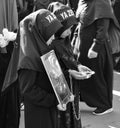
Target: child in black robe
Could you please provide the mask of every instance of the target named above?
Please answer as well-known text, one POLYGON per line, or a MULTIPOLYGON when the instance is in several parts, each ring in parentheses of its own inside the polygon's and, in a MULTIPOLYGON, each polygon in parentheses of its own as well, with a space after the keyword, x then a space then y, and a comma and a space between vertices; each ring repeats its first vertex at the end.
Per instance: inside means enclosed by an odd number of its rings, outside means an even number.
POLYGON ((71 34, 71 27, 76 24, 77 24, 77 21, 75 17, 74 13, 71 9, 71 8, 58 2, 52 2, 48 7, 48 9, 52 11, 57 17, 61 22, 63 26, 55 35, 55 38, 50 45, 55 51, 55 52, 57 56, 63 72, 65 76, 69 86, 72 92, 75 96, 74 102, 70 103, 67 105, 67 109, 65 112, 59 111, 58 112, 58 124, 56 128, 64 128, 62 127, 69 128, 82 128, 81 124, 81 120, 79 104, 79 92, 78 88, 79 84, 79 80, 76 80, 76 78, 71 78, 69 75, 69 69, 73 70, 78 71, 78 65, 82 65, 75 59, 73 52, 73 50, 71 46, 70 36, 71 34))

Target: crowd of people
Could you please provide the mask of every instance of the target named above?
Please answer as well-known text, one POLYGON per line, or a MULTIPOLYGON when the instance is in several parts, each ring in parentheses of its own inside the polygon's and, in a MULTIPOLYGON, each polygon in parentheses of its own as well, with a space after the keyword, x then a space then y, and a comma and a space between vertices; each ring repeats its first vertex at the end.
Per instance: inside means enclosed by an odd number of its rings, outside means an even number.
POLYGON ((25 128, 82 128, 82 126, 79 102, 85 102, 90 107, 96 108, 93 112, 94 115, 101 115, 109 113, 113 111, 113 97, 112 93, 113 89, 113 70, 120 71, 120 22, 119 11, 118 11, 120 3, 118 0, 74 0, 76 1, 68 0, 0 0, 0 13, 1 17, 0 22, 0 128, 19 128, 21 102, 24 104, 24 108, 25 128), (43 55, 51 51, 52 49, 54 51, 71 92, 74 96, 72 100, 68 103, 66 109, 61 103, 58 107, 58 98, 47 74, 40 58, 43 55), (88 71, 94 74, 84 74, 88 71))

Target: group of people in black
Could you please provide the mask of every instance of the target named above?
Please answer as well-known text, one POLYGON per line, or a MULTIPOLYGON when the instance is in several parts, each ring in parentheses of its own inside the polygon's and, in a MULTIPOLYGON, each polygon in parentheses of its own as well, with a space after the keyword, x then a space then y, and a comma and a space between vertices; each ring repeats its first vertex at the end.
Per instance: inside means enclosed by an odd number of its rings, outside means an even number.
POLYGON ((16 0, 15 4, 12 11, 13 13, 17 8, 18 17, 11 19, 16 19, 18 23, 14 22, 15 27, 11 28, 11 24, 9 29, 8 25, 1 27, 1 34, 3 28, 6 28, 10 31, 16 33, 16 39, 11 41, 8 40, 8 44, 5 48, 7 52, 3 52, 4 48, 0 46, 0 91, 1 89, 0 98, 0 128, 19 128, 20 114, 20 104, 24 102, 25 110, 24 108, 25 128, 40 128, 38 127, 47 128, 82 128, 79 102, 85 102, 88 106, 96 108, 92 113, 95 115, 101 115, 109 113, 113 111, 113 97, 112 93, 113 89, 113 70, 115 69, 119 72, 120 65, 120 61, 115 62, 120 55, 119 44, 115 44, 114 37, 110 34, 115 30, 120 31, 119 20, 119 1, 101 0, 26 0, 16 0), (71 85, 71 78, 72 80, 72 89, 74 96, 74 102, 68 104, 66 110, 57 107, 58 102, 48 77, 41 61, 39 57, 52 50, 54 50, 57 57, 63 73, 67 81, 68 85, 71 85), (96 73, 88 78, 76 75, 86 67, 88 67, 96 73), (75 40, 76 34, 79 41, 75 40), (73 53, 76 49, 80 52, 73 53), (72 44, 74 38, 74 43, 72 44))

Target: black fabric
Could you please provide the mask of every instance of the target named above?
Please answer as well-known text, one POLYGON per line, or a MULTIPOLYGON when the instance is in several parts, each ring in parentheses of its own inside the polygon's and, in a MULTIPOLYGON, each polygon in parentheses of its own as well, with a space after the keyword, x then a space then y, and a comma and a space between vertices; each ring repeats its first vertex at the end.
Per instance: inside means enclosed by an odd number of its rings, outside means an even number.
POLYGON ((78 62, 75 60, 73 52, 71 46, 70 41, 68 36, 67 39, 64 39, 60 38, 56 39, 52 42, 51 47, 52 48, 55 50, 56 54, 60 60, 60 64, 61 62, 64 63, 64 66, 62 66, 62 69, 65 69, 66 67, 66 70, 71 69, 78 70, 77 67, 79 63, 80 62, 78 62))
MULTIPOLYGON (((19 126, 20 111, 19 94, 18 83, 16 82, 12 84, 10 88, 5 91, 4 93, 2 92, 0 92, 0 114, 1 112, 0 117, 0 128, 18 128, 19 126)), ((13 44, 15 43, 11 42, 10 43, 7 47, 7 53, 4 54, 0 53, 0 91, 3 91, 2 88, 3 88, 3 84, 5 79, 5 77, 9 63, 11 57, 13 46, 13 44)))
POLYGON ((84 1, 86 0, 81 0, 79 3, 78 8, 77 12, 78 11, 79 12, 78 15, 78 17, 80 13, 80 21, 83 25, 84 23, 83 27, 86 27, 91 24, 96 20, 102 18, 108 18, 113 20, 115 25, 119 28, 118 22, 117 21, 114 15, 114 14, 111 4, 110 6, 110 1, 108 0, 102 0, 100 1, 96 0, 84 1), (79 7, 80 5, 81 7, 80 9, 79 7), (106 11, 104 10, 105 8, 106 10, 106 11))
POLYGON ((120 1, 118 0, 116 0, 114 5, 113 8, 115 15, 120 25, 120 17, 119 13, 120 9, 120 1))
MULTIPOLYGON (((33 127, 40 128, 38 127, 47 128, 56 128, 54 123, 56 114, 55 115, 56 109, 56 98, 53 91, 52 87, 46 73, 41 60, 40 57, 42 55, 50 50, 46 43, 46 39, 44 39, 43 35, 45 31, 47 26, 57 24, 57 26, 52 28, 53 30, 49 35, 49 39, 61 26, 61 25, 57 18, 47 10, 43 9, 42 9, 31 14, 21 21, 13 51, 13 53, 9 64, 4 83, 3 88, 3 90, 2 90, 4 94, 8 94, 12 87, 18 87, 18 85, 13 85, 18 79, 19 81, 20 93, 20 100, 21 98, 25 105, 25 127, 28 128, 35 128, 33 127), (49 18, 49 15, 51 19, 46 19, 49 18), (47 124, 46 122, 47 119, 47 124)), ((16 107, 10 110, 13 112, 16 112, 17 115, 18 113, 15 109, 20 110, 16 107)), ((14 121, 14 125, 18 123, 17 118, 18 120, 19 114, 14 121)), ((16 93, 15 97, 11 97, 15 102, 16 100, 17 90, 16 93)))
POLYGON ((79 0, 74 0, 76 1, 70 0, 69 0, 70 6, 73 10, 75 12, 76 12, 76 8, 77 10, 79 0))
MULTIPOLYGON (((120 72, 120 58, 119 60, 120 56, 120 52, 113 55, 114 68, 116 71, 120 72)), ((116 0, 114 5, 113 6, 114 13, 118 21, 119 25, 120 25, 120 17, 119 13, 120 9, 120 1, 118 0, 116 0)))
POLYGON ((46 128, 56 128, 56 119, 57 121, 56 114, 56 108, 51 108, 47 109, 43 107, 38 107, 34 106, 29 103, 28 104, 25 100, 24 104, 25 106, 25 128, 41 128, 39 127, 46 128))
POLYGON ((0 108, 1 112, 0 117, 0 127, 3 128, 19 128, 20 114, 20 100, 19 85, 17 80, 16 82, 15 82, 11 85, 11 89, 10 87, 8 91, 1 95, 0 104, 1 102, 0 108))
MULTIPOLYGON (((63 127, 68 128, 82 128, 81 116, 80 111, 79 100, 80 102, 79 95, 79 89, 78 91, 79 85, 79 81, 77 81, 74 79, 72 79, 73 89, 73 94, 75 95, 74 106, 72 103, 68 103, 67 106, 67 110, 65 112, 59 111, 58 110, 58 115, 57 120, 58 118, 57 122, 58 120, 57 127, 55 128, 65 128, 63 127), (76 120, 76 115, 77 117, 78 118, 79 116, 79 119, 77 119, 76 120), (74 108, 75 106, 75 112, 74 110, 73 106, 74 108)), ((68 82, 67 80, 68 84, 70 84, 69 81, 70 83, 69 79, 68 82)))
MULTIPOLYGON (((8 91, 6 90, 11 84, 12 86, 12 82, 13 84, 17 79, 17 68, 19 56, 20 45, 19 47, 20 43, 16 43, 21 39, 17 36, 16 42, 14 42, 13 49, 10 60, 9 61, 7 70, 6 68, 6 73, 3 84, 1 92, 2 91, 4 94, 4 91, 8 91)), ((19 35, 19 30, 18 33, 19 35)))
MULTIPOLYGON (((44 21, 41 21, 39 17, 38 19, 37 16, 43 18, 45 21, 45 17, 48 15, 51 15, 50 12, 44 9, 41 9, 31 14, 21 21, 17 36, 17 38, 14 46, 13 53, 11 58, 6 76, 3 87, 3 91, 11 84, 15 81, 16 81, 18 75, 17 72, 20 69, 31 69, 35 71, 44 71, 44 68, 40 59, 40 56, 49 51, 51 51, 50 50, 47 45, 45 40, 42 36, 43 32, 43 25, 42 27, 44 21), (38 29, 41 27, 42 29, 38 29), (37 21, 40 20, 41 22, 37 21)), ((56 32, 61 26, 60 22, 56 18, 54 19, 53 17, 53 21, 52 26, 55 24, 53 23, 57 24, 57 25, 51 33, 56 32)), ((48 25, 50 24, 46 21, 44 25, 48 25)))
POLYGON ((36 72, 32 70, 23 69, 19 71, 19 79, 21 94, 24 100, 36 106, 40 107, 44 107, 49 108, 53 106, 56 106, 55 101, 56 103, 56 98, 53 91, 51 84, 47 76, 46 72, 36 72), (43 84, 40 84, 41 83, 43 84))
POLYGON ((68 103, 67 106, 67 110, 64 112, 58 111, 57 118, 56 123, 57 121, 57 125, 56 128, 64 128, 62 127, 69 128, 82 128, 81 119, 81 115, 78 116, 78 111, 80 111, 79 102, 79 81, 78 81, 74 79, 72 79, 72 86, 70 83, 70 79, 68 71, 68 69, 78 70, 77 66, 79 65, 77 64, 81 64, 75 60, 71 46, 69 37, 63 38, 65 39, 57 37, 56 38, 56 39, 52 41, 54 42, 52 42, 50 47, 55 50, 55 52, 57 56, 59 62, 62 70, 67 81, 69 87, 71 91, 75 96, 74 106, 75 108, 75 113, 74 112, 72 103, 68 103), (79 117, 78 121, 75 116, 75 114, 76 112, 77 117, 79 117), (73 87, 73 91, 72 89, 73 87))
POLYGON ((82 100, 86 102, 89 106, 93 107, 102 108, 108 109, 108 108, 112 107, 112 101, 113 97, 112 93, 113 85, 113 69, 112 56, 111 49, 109 45, 109 40, 108 42, 106 34, 107 30, 107 26, 109 25, 109 20, 107 19, 100 19, 90 25, 82 29, 80 33, 81 40, 80 51, 80 56, 79 60, 82 64, 87 66, 93 70, 94 72, 95 70, 95 75, 94 75, 90 78, 89 79, 80 81, 80 95, 82 100), (96 58, 89 59, 87 55, 89 49, 93 43, 93 39, 97 37, 98 39, 99 37, 99 43, 96 45, 99 45, 99 51, 98 48, 96 50, 98 54, 98 57, 96 58), (99 28, 98 26, 99 24, 99 28), (96 32, 97 34, 96 36, 96 32))
MULTIPOLYGON (((18 128, 19 120, 19 106, 18 102, 19 102, 17 86, 16 86, 12 88, 6 93, 3 96, 3 93, 1 92, 3 85, 5 77, 9 63, 11 56, 14 42, 9 42, 9 46, 8 44, 7 47, 3 48, 6 50, 6 53, 2 53, 0 49, 0 128, 18 128)), ((5 1, 0 1, 0 32, 2 35, 3 28, 7 28, 9 31, 13 31, 17 30, 18 26, 18 17, 16 4, 16 0, 3 0, 5 1)))
POLYGON ((99 1, 97 0, 93 0, 87 1, 81 0, 79 3, 79 5, 77 11, 77 15, 80 19, 81 25, 82 23, 81 30, 83 27, 83 29, 88 26, 95 22, 96 20, 106 18, 104 19, 109 19, 110 21, 108 28, 108 32, 105 34, 108 34, 109 38, 112 51, 112 53, 115 53, 120 51, 120 42, 119 44, 120 40, 119 38, 120 34, 120 27, 118 22, 114 14, 114 13, 113 9, 109 0, 103 0, 99 1), (106 8, 106 11, 104 11, 104 8, 106 8))
POLYGON ((52 3, 52 0, 37 0, 34 2, 35 10, 35 11, 43 8, 46 9, 47 9, 48 6, 51 1, 52 3))
POLYGON ((23 69, 19 71, 19 80, 21 93, 22 97, 25 107, 25 127, 28 128, 35 128, 33 127, 40 128, 38 127, 47 128, 56 128, 55 122, 54 122, 56 115, 56 110, 57 100, 52 88, 52 87, 48 78, 46 72, 38 72, 31 70, 23 69), (47 120, 47 124, 46 122, 47 120))
POLYGON ((59 61, 61 67, 63 72, 71 91, 75 96, 75 99, 73 107, 71 103, 68 103, 67 106, 67 110, 64 112, 62 112, 58 111, 57 124, 56 128, 82 128, 81 121, 81 117, 78 113, 79 109, 80 109, 79 104, 79 90, 78 85, 79 87, 79 81, 75 80, 71 81, 72 85, 70 85, 70 79, 68 70, 71 69, 78 70, 77 65, 78 67, 79 62, 76 61, 74 57, 73 50, 71 46, 70 40, 69 36, 64 38, 61 38, 61 33, 63 32, 71 26, 76 24, 77 22, 74 14, 72 10, 71 16, 72 14, 71 18, 68 17, 69 13, 65 13, 68 11, 68 12, 70 11, 71 12, 69 7, 62 5, 58 3, 51 3, 51 6, 56 9, 51 10, 60 20, 63 26, 55 35, 55 40, 51 43, 51 47, 54 49, 59 61), (78 118, 79 116, 79 119, 76 119, 75 114, 75 112, 78 118), (62 13, 65 17, 61 17, 62 13), (73 20, 75 21, 70 21, 73 20), (73 92, 72 90, 73 87, 73 92))
POLYGON ((41 60, 38 58, 42 55, 49 51, 49 49, 46 43, 46 42, 48 39, 44 39, 44 35, 42 35, 46 32, 50 33, 49 31, 45 31, 46 28, 47 30, 48 25, 49 25, 53 26, 52 31, 51 29, 52 33, 49 36, 49 38, 58 30, 61 26, 60 22, 55 18, 57 17, 52 16, 52 14, 48 13, 50 12, 44 9, 40 9, 42 10, 38 10, 38 11, 31 14, 22 21, 21 22, 21 28, 19 29, 23 29, 25 33, 21 33, 21 34, 24 38, 25 35, 25 38, 21 39, 26 45, 25 47, 23 43, 22 48, 21 46, 20 50, 19 66, 18 67, 20 68, 24 68, 31 69, 37 71, 41 71, 43 69, 41 64, 42 64, 41 60), (47 22, 45 17, 47 16, 49 15, 51 16, 53 21, 50 24, 48 21, 47 22), (54 23, 58 25, 55 27, 54 27, 54 23), (37 18, 40 17, 42 18, 37 18), (26 51, 25 53, 23 52, 26 51), (38 21, 39 20, 41 21, 38 21), (30 27, 27 27, 28 26, 30 27))

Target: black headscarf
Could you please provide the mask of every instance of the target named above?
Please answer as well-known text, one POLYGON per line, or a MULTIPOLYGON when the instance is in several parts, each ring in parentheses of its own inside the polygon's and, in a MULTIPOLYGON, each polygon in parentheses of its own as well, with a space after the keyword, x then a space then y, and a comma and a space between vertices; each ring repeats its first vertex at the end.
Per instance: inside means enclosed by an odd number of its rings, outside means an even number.
POLYGON ((50 50, 46 43, 46 42, 56 31, 60 29, 62 25, 61 25, 60 21, 56 18, 56 16, 52 14, 52 13, 45 9, 41 9, 31 14, 26 17, 20 22, 20 26, 16 42, 17 45, 15 45, 8 69, 6 75, 2 91, 4 90, 10 85, 17 79, 17 71, 20 69, 29 69, 40 72, 44 71, 43 66, 41 61, 40 56, 44 54, 50 50), (45 19, 49 17, 50 15, 50 19, 48 20, 49 19, 45 19))

